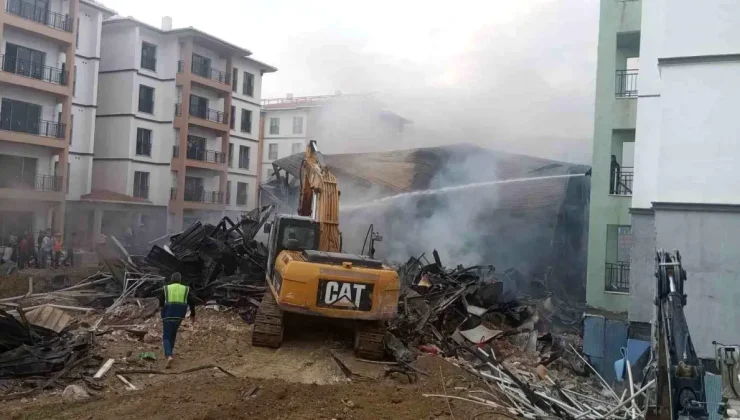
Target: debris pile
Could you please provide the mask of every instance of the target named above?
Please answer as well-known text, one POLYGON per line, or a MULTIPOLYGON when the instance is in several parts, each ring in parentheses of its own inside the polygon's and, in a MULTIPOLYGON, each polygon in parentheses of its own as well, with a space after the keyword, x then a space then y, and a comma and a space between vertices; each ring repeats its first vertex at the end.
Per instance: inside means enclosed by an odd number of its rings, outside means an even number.
POLYGON ((184 231, 171 237, 168 245, 154 245, 144 260, 139 262, 135 268, 140 272, 153 272, 166 278, 174 272, 180 272, 184 281, 200 299, 226 306, 234 306, 257 305, 264 291, 264 279, 267 255, 267 250, 263 245, 253 239, 273 211, 273 206, 265 206, 247 213, 237 225, 226 216, 215 226, 196 222, 184 231))
POLYGON ((402 285, 398 314, 389 324, 386 347, 395 360, 410 373, 410 364, 418 353, 439 354, 488 383, 489 389, 470 393, 470 401, 528 418, 555 416, 559 418, 602 418, 642 416, 644 403, 642 395, 650 384, 628 390, 619 397, 579 353, 582 346, 580 326, 583 310, 579 305, 564 301, 548 291, 544 282, 510 269, 499 275, 493 266, 482 266, 446 268, 435 249, 431 263, 422 256, 411 259, 398 270, 402 285), (513 283, 518 287, 506 287, 507 282, 513 283), (599 377, 600 382, 596 382, 592 373, 599 377))

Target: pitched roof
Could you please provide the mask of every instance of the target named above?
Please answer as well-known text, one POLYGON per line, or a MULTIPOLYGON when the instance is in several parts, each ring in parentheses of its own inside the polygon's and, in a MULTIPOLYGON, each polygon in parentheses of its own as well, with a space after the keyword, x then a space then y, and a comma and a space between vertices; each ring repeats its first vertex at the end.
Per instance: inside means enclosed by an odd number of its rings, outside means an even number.
POLYGON ((93 189, 90 194, 81 195, 81 200, 86 201, 110 202, 121 203, 131 203, 152 204, 149 200, 137 197, 134 197, 124 194, 104 189, 93 189))

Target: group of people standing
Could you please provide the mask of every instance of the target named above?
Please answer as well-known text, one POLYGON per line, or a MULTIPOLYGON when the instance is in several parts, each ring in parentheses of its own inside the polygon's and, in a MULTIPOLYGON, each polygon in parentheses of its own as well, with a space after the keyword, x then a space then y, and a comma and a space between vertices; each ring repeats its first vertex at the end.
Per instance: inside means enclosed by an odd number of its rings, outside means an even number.
POLYGON ((9 246, 6 250, 2 262, 10 265, 5 275, 8 275, 16 268, 20 270, 30 267, 43 268, 50 266, 54 268, 64 265, 74 266, 74 254, 73 249, 77 244, 76 233, 72 233, 71 238, 68 242, 66 258, 62 259, 63 250, 65 249, 61 233, 52 234, 52 230, 48 229, 40 232, 38 237, 35 241, 31 232, 26 231, 20 238, 14 235, 10 237, 9 246))

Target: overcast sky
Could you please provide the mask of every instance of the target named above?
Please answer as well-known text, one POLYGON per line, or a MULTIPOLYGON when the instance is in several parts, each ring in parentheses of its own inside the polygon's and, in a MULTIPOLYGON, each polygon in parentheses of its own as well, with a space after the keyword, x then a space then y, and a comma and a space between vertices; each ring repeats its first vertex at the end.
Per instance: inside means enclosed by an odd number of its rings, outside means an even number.
POLYGON ((432 144, 468 142, 495 148, 581 162, 590 162, 598 17, 598 0, 465 0, 449 1, 411 0, 198 0, 100 0, 123 16, 131 16, 159 27, 163 15, 171 16, 175 27, 193 26, 251 50, 254 58, 278 67, 278 72, 266 75, 263 84, 263 97, 328 94, 340 89, 343 93, 378 92, 395 111, 413 120, 417 136, 432 144))

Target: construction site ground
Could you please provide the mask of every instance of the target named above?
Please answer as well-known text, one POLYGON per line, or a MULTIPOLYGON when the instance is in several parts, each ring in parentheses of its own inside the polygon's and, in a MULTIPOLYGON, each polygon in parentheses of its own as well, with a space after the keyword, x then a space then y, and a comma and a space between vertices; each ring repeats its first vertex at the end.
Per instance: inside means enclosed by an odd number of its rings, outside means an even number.
MULTIPOLYGON (((118 369, 141 369, 164 370, 164 363, 160 340, 161 327, 158 315, 133 321, 132 325, 145 325, 149 334, 143 338, 120 331, 97 336, 92 353, 103 361, 114 357, 115 363, 106 376, 104 389, 91 392, 91 398, 77 402, 68 402, 61 397, 62 387, 47 391, 32 398, 3 402, 2 418, 15 419, 219 419, 223 418, 282 419, 503 419, 511 416, 471 402, 439 397, 423 397, 422 393, 466 397, 472 389, 488 389, 484 383, 439 356, 426 355, 419 358, 413 365, 429 375, 420 375, 414 383, 404 374, 385 375, 386 365, 358 361, 351 352, 352 334, 329 326, 295 326, 286 330, 286 342, 277 350, 250 347, 251 327, 234 311, 221 312, 201 307, 194 325, 187 321, 182 326, 177 341, 175 362, 167 374, 127 374, 126 378, 140 390, 131 392, 115 375, 118 369), (236 376, 229 376, 213 368, 188 373, 179 372, 207 365, 217 365, 236 376), (157 361, 139 360, 141 352, 154 352, 157 361), (349 379, 332 353, 352 371, 353 379, 349 379)), ((0 278, 0 298, 26 293, 28 287, 27 276, 34 275, 35 292, 53 275, 65 273, 77 280, 91 274, 90 269, 60 269, 54 270, 33 270, 8 278, 0 278)), ((81 321, 90 322, 96 315, 91 313, 81 321)))

